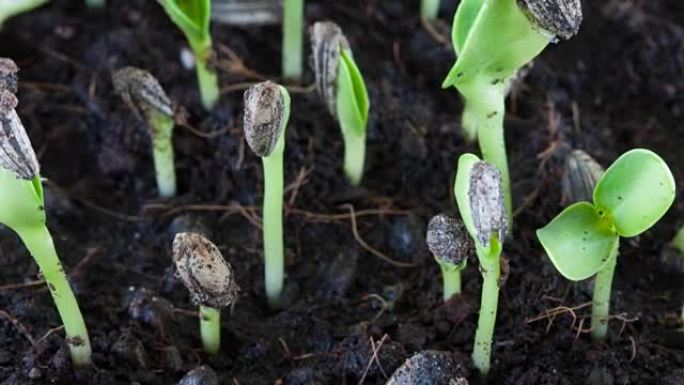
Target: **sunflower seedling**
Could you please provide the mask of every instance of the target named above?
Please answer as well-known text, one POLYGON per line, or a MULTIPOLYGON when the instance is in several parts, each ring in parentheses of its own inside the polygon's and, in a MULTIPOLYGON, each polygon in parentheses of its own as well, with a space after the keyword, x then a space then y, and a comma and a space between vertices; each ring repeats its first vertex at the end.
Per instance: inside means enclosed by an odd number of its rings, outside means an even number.
POLYGON ((362 179, 365 159, 366 137, 366 127, 368 119, 369 101, 367 90, 360 72, 353 58, 349 43, 338 25, 332 22, 316 22, 311 29, 312 57, 317 91, 325 103, 330 113, 338 122, 342 132, 344 143, 344 171, 347 178, 352 185, 359 185, 362 179))
POLYGON ((12 17, 32 10, 46 3, 49 0, 0 0, 0 27, 8 19, 12 17))
POLYGON ((537 231, 537 236, 554 266, 565 278, 575 281, 583 280, 595 275, 592 309, 591 329, 593 338, 599 340, 605 339, 607 332, 611 287, 618 254, 620 237, 634 237, 649 229, 662 217, 672 204, 675 196, 675 184, 673 176, 665 162, 657 154, 645 149, 634 149, 620 156, 604 173, 598 181, 593 191, 593 203, 585 202, 576 203, 566 208, 547 225, 537 231))
POLYGON ((482 161, 473 154, 464 154, 459 159, 454 191, 461 216, 466 227, 475 244, 475 249, 480 265, 480 269, 483 279, 480 311, 472 356, 475 365, 484 375, 489 371, 490 365, 492 341, 497 312, 499 289, 502 278, 501 270, 502 262, 501 256, 502 246, 508 227, 508 219, 504 203, 504 197, 501 173, 495 166, 482 161))
POLYGON ((429 249, 435 258, 440 267, 443 280, 443 295, 444 301, 448 300, 454 295, 461 293, 461 270, 465 268, 468 257, 473 253, 473 245, 471 240, 463 223, 456 218, 443 214, 438 214, 432 218, 428 224, 428 228, 426 236, 426 241, 429 249))
POLYGON ((217 75, 214 69, 209 66, 209 60, 212 55, 212 39, 210 33, 211 0, 158 0, 170 18, 184 34, 194 54, 196 63, 196 72, 202 104, 206 110, 212 110, 219 98, 219 88, 217 75))
POLYGON ((19 69, 11 59, 0 59, 0 148, 0 223, 12 229, 21 239, 38 265, 51 294, 63 323, 72 360, 75 366, 84 366, 91 362, 91 347, 87 329, 75 297, 72 291, 58 256, 50 233, 46 226, 46 215, 44 207, 44 196, 39 173, 39 164, 25 129, 15 110, 17 103, 15 95, 17 83, 16 73, 19 69))
POLYGON ((270 306, 278 306, 283 286, 284 264, 283 216, 283 196, 284 180, 283 160, 285 144, 285 133, 290 113, 290 96, 285 88, 270 81, 266 81, 250 87, 244 94, 244 129, 246 141, 253 152, 262 158, 264 174, 263 231, 263 239, 265 266, 265 290, 270 306))
POLYGON ((146 121, 152 141, 153 157, 159 196, 163 198, 169 198, 176 195, 176 179, 172 138, 174 123, 174 113, 171 101, 157 80, 149 72, 133 67, 125 67, 112 73, 112 80, 115 90, 138 118, 146 121))
POLYGON ((192 301, 200 307, 200 332, 204 351, 213 356, 219 352, 221 339, 220 330, 220 309, 234 304, 238 297, 239 291, 231 265, 225 260, 217 247, 210 241, 201 235, 194 233, 177 233, 173 242, 173 258, 178 276, 190 292, 192 301))
POLYGON ((456 12, 452 30, 452 41, 458 59, 442 84, 443 89, 454 85, 465 99, 462 123, 465 138, 471 141, 477 137, 484 160, 493 164, 501 171, 508 217, 512 212, 510 182, 503 127, 507 89, 519 70, 534 58, 552 41, 559 37, 567 40, 578 31, 582 17, 580 0, 462 0, 456 12))
POLYGON ((297 80, 301 79, 302 67, 303 28, 302 28, 304 13, 304 0, 283 0, 283 18, 282 65, 283 78, 297 80))

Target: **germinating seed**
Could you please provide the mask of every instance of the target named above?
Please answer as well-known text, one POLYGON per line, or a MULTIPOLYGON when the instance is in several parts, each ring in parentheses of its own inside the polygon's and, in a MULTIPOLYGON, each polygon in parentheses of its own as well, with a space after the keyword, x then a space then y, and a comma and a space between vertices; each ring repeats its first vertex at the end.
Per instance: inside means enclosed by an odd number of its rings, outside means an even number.
POLYGON ((471 173, 469 196, 471 212, 472 217, 477 233, 478 240, 485 246, 489 245, 489 241, 492 233, 497 233, 499 241, 503 240, 508 228, 508 223, 505 205, 500 171, 495 167, 485 162, 479 161, 473 167, 471 173))
POLYGON ((342 32, 341 28, 333 22, 327 21, 315 23, 310 29, 312 52, 312 56, 316 87, 319 94, 325 102, 330 113, 336 117, 336 88, 341 49, 350 49, 349 42, 342 32))
POLYGON ((254 153, 259 156, 269 156, 275 147, 285 126, 284 122, 285 116, 285 104, 283 95, 280 86, 270 81, 266 81, 255 85, 249 88, 244 95, 244 128, 246 140, 248 144, 254 153))
POLYGON ((140 119, 147 119, 153 111, 169 116, 173 116, 173 109, 172 102, 154 76, 148 72, 134 67, 125 67, 113 73, 112 79, 115 90, 140 119))
POLYGON ((453 265, 459 265, 466 260, 473 252, 474 248, 472 240, 469 235, 465 226, 459 219, 445 214, 438 214, 431 219, 429 223, 426 238, 427 245, 431 252, 440 263, 445 263, 453 265))
POLYGON ((582 13, 580 0, 518 0, 518 5, 528 17, 532 25, 561 38, 568 39, 577 33, 582 21, 582 13))

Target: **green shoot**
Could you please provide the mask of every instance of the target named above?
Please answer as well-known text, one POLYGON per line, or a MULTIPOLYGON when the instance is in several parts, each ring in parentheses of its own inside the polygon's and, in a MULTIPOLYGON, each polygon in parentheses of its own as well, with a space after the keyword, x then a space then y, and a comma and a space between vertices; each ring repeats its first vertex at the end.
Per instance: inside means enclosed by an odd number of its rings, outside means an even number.
POLYGON ((209 111, 214 107, 219 98, 219 88, 217 75, 214 69, 209 66, 209 60, 212 55, 212 39, 210 33, 211 0, 158 0, 170 18, 184 34, 194 54, 196 62, 196 71, 201 99, 204 108, 209 111))
POLYGON ((264 172, 263 235, 265 266, 265 286, 267 298, 270 306, 274 307, 279 306, 283 287, 284 275, 283 204, 284 177, 283 162, 285 143, 285 133, 290 113, 290 97, 286 89, 270 81, 266 81, 250 87, 244 94, 244 130, 247 143, 254 153, 262 158, 264 172))
POLYGON ((366 144, 366 129, 370 105, 368 94, 364 81, 358 68, 353 59, 349 43, 339 27, 334 22, 316 22, 311 29, 311 36, 313 55, 313 62, 318 92, 326 104, 330 113, 337 119, 342 132, 344 143, 344 164, 343 168, 348 181, 355 186, 359 185, 362 179, 365 160, 366 144))
POLYGON ((172 138, 174 123, 174 115, 172 103, 163 89, 154 76, 148 72, 134 67, 125 67, 112 74, 112 79, 115 90, 137 117, 146 121, 152 141, 154 163, 159 196, 163 198, 169 198, 176 195, 176 179, 172 138))
POLYGON ((46 3, 49 0, 0 0, 0 26, 2 26, 6 20, 10 18, 19 14, 27 12, 36 8, 46 3))
POLYGON ((39 173, 39 166, 36 156, 24 127, 15 110, 17 103, 15 95, 17 66, 10 59, 0 59, 0 124, 2 128, 0 138, 0 223, 12 229, 21 239, 38 265, 46 282, 63 323, 73 364, 77 366, 88 365, 91 361, 91 347, 87 329, 78 305, 58 256, 50 233, 46 226, 46 215, 44 207, 44 196, 39 173))
POLYGON ((421 6, 420 13, 423 18, 427 20, 433 20, 437 19, 440 5, 440 0, 421 0, 421 6))
POLYGON ((438 214, 429 221, 426 237, 426 241, 429 249, 434 256, 440 267, 443 279, 443 298, 446 302, 453 296, 461 293, 461 270, 466 267, 468 257, 472 254, 473 248, 472 242, 463 223, 459 220, 444 214, 438 214))
POLYGON ((508 228, 508 218, 505 209, 501 173, 494 166, 482 161, 473 154, 464 154, 459 159, 454 191, 461 216, 466 227, 475 244, 475 249, 480 265, 480 270, 483 277, 480 312, 472 356, 474 364, 482 374, 486 374, 490 368, 492 342, 498 304, 499 287, 501 275, 501 259, 502 243, 508 228))
POLYGON ((173 242, 173 258, 178 276, 190 292, 192 301, 200 307, 200 331, 203 347, 206 353, 213 355, 219 353, 221 340, 220 333, 220 309, 234 304, 238 297, 239 291, 231 265, 224 259, 219 249, 210 241, 201 235, 193 233, 177 233, 173 242))
POLYGON ((284 78, 299 81, 302 73, 303 29, 302 25, 304 16, 304 0, 283 0, 283 30, 282 53, 282 73, 284 78))
POLYGON ((605 339, 607 332, 611 288, 614 271, 617 260, 620 237, 634 237, 649 229, 662 217, 672 204, 675 196, 675 184, 674 179, 666 163, 656 153, 643 149, 636 149, 627 152, 617 159, 600 178, 593 191, 593 203, 585 202, 576 203, 566 208, 546 226, 537 231, 537 236, 556 269, 566 278, 575 281, 582 280, 596 275, 594 286, 592 309, 592 336, 598 340, 605 339))
POLYGON ((664 247, 661 251, 660 262, 662 268, 669 272, 680 273, 684 273, 684 227, 681 227, 671 242, 664 247))
POLYGON ((506 93, 518 70, 539 54, 556 36, 567 39, 577 32, 582 18, 580 0, 462 0, 455 15, 452 32, 452 40, 458 59, 442 84, 443 89, 454 85, 465 98, 462 124, 465 138, 471 142, 477 137, 484 160, 495 165, 502 173, 506 207, 510 219, 512 212, 510 181, 503 129, 506 93))
POLYGON ((103 8, 106 4, 106 0, 85 0, 87 7, 92 8, 103 8))

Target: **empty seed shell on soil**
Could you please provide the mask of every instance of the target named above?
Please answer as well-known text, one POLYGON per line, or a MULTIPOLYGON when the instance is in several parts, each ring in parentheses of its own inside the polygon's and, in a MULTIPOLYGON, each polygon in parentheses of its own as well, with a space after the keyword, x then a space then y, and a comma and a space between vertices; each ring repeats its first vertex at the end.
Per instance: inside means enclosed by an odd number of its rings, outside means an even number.
POLYGON ((591 202, 593 198, 593 192, 594 188, 604 171, 603 167, 587 153, 581 150, 573 150, 566 156, 561 184, 562 190, 562 201, 566 204, 570 204, 582 201, 586 201, 591 202))
POLYGON ((196 304, 216 308, 224 307, 234 303, 237 298, 239 291, 231 265, 225 260, 217 247, 210 241, 201 235, 193 233, 180 233, 175 236, 173 244, 173 259, 176 266, 178 276, 191 293, 191 298, 196 304))
POLYGON ((327 21, 317 22, 310 28, 310 32, 312 51, 312 65, 314 70, 317 92, 324 101, 330 113, 336 117, 336 87, 340 57, 340 50, 345 49, 349 50, 350 46, 340 27, 333 22, 327 21))
POLYGON ((285 127, 287 116, 284 96, 279 85, 270 81, 266 81, 252 86, 244 93, 244 130, 246 140, 249 146, 255 154, 262 157, 269 156, 275 147, 285 127))
POLYGON ((147 71, 133 67, 123 67, 112 74, 112 80, 115 92, 121 96, 124 101, 140 119, 149 119, 150 115, 155 112, 171 117, 174 115, 172 103, 170 99, 155 77, 147 71))
POLYGON ((470 177, 470 188, 468 193, 470 202, 471 214, 477 233, 477 237, 481 244, 488 246, 490 239, 492 233, 497 233, 499 241, 503 241, 508 228, 508 220, 504 203, 504 198, 501 175, 500 171, 494 166, 480 160, 473 166, 470 177))
POLYGON ((415 354, 410 358, 392 374, 391 378, 387 381, 386 385, 468 385, 467 374, 459 362, 458 358, 455 354, 448 352, 430 350, 426 350, 415 354))
POLYGON ((39 166, 36 155, 33 149, 29 138, 23 125, 16 112, 17 100, 14 94, 7 90, 0 90, 0 167, 12 172, 19 178, 26 180, 34 179, 39 173, 39 166))
POLYGON ((458 218, 444 214, 438 214, 429 221, 426 237, 426 242, 430 251, 434 255, 438 262, 454 265, 458 265, 465 261, 473 252, 474 248, 472 240, 468 233, 464 224, 458 218))
POLYGON ((565 39, 569 39, 577 33, 580 27, 583 18, 580 0, 518 0, 518 6, 526 15, 530 21, 535 27, 560 38, 565 39))

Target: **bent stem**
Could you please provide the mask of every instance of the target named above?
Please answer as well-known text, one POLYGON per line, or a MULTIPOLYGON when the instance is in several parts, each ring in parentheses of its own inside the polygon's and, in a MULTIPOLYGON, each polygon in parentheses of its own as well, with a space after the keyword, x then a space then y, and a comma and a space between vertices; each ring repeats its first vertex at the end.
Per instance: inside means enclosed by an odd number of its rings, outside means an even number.
POLYGON ((203 348, 207 354, 214 355, 219 352, 221 340, 220 329, 220 310, 210 307, 204 306, 200 306, 200 331, 203 348))
POLYGON ((428 20, 432 20, 437 19, 439 8, 440 0, 421 0, 421 8, 420 12, 422 17, 428 20))
POLYGON ((300 81, 302 70, 302 58, 303 32, 302 27, 304 12, 304 0, 284 0, 283 9, 283 30, 282 53, 282 72, 284 78, 300 81))
POLYGON ((500 266, 499 255, 501 250, 501 246, 496 238, 492 236, 492 243, 489 254, 478 246, 477 252, 481 267, 481 271, 483 278, 483 282, 480 311, 472 356, 474 364, 482 374, 487 374, 490 368, 491 350, 493 335, 496 319, 498 303, 499 288, 500 266))
POLYGON ((77 302, 56 252, 52 238, 47 228, 43 225, 16 231, 32 255, 39 267, 49 288, 65 329, 67 343, 69 347, 73 364, 80 367, 91 363, 91 347, 88 332, 77 302))
POLYGON ((611 288, 618 255, 617 247, 611 254, 603 269, 597 273, 595 277, 592 304, 591 333, 594 340, 603 340, 607 336, 610 302, 611 288))
MULTIPOLYGON (((283 173, 283 149, 276 148, 270 156, 262 157, 264 172, 264 191, 263 214, 263 235, 265 266, 265 288, 268 301, 271 307, 275 307, 279 304, 283 286, 284 276, 284 257, 283 222, 282 205, 284 184, 283 173)), ((283 136, 278 141, 284 141, 283 136)))
POLYGON ((343 129, 344 151, 344 161, 343 166, 344 172, 350 184, 357 186, 360 184, 363 176, 365 159, 366 145, 366 135, 357 135, 351 130, 347 130, 343 129))
POLYGON ((219 91, 218 80, 216 72, 208 66, 208 61, 211 54, 211 41, 209 41, 204 48, 199 51, 195 52, 196 64, 196 72, 201 100, 203 106, 207 111, 211 111, 219 99, 219 91))
POLYGON ((445 302, 452 298, 453 296, 461 293, 461 266, 455 266, 442 263, 439 263, 443 280, 443 298, 445 302))
POLYGON ((174 151, 172 141, 172 134, 174 123, 170 117, 159 114, 155 114, 152 119, 153 129, 153 155, 158 193, 161 198, 169 198, 175 196, 177 190, 174 156, 174 151))

